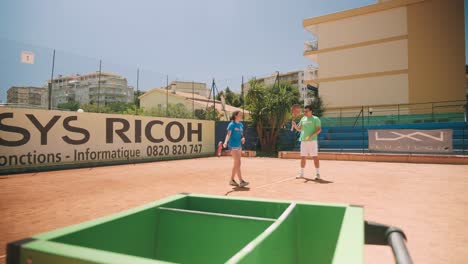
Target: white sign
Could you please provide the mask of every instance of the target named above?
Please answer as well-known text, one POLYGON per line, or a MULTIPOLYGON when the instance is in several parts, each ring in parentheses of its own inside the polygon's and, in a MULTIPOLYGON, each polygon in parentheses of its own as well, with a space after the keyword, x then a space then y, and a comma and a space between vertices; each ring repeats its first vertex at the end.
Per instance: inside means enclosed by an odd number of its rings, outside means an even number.
POLYGON ((21 62, 23 63, 30 64, 34 64, 34 53, 30 51, 22 51, 21 56, 21 62))
POLYGON ((408 129, 385 129, 383 130, 368 130, 369 149, 374 151, 389 152, 423 153, 451 153, 453 148, 453 144, 452 140, 453 136, 453 130, 449 129, 420 130, 408 129))
POLYGON ((51 167, 64 166, 73 167, 94 164, 126 163, 146 160, 150 161, 166 159, 189 158, 214 155, 214 121, 181 119, 105 114, 23 109, 0 108, 0 174, 12 172, 33 170, 40 167, 51 167))

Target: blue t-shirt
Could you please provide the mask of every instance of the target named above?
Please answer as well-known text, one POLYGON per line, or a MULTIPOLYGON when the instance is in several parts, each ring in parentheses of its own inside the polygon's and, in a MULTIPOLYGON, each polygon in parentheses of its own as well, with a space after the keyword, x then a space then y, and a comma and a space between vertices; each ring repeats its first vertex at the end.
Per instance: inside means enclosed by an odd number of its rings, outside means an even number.
POLYGON ((228 142, 228 146, 231 148, 240 148, 241 146, 241 141, 243 133, 243 125, 241 122, 237 123, 233 121, 231 121, 228 126, 226 130, 231 131, 231 135, 228 142))

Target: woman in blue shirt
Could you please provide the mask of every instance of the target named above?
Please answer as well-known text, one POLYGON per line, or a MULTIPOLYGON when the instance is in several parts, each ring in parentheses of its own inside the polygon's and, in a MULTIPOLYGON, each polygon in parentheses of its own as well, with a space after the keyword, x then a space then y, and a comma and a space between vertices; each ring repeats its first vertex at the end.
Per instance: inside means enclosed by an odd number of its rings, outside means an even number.
POLYGON ((231 117, 231 121, 227 128, 227 134, 223 146, 226 148, 228 145, 234 162, 233 165, 231 179, 229 183, 230 185, 238 187, 246 187, 249 183, 243 180, 240 167, 241 166, 242 144, 246 143, 243 134, 243 125, 240 121, 242 118, 242 112, 238 111, 234 111, 231 117), (234 180, 236 173, 239 180, 239 184, 234 180))

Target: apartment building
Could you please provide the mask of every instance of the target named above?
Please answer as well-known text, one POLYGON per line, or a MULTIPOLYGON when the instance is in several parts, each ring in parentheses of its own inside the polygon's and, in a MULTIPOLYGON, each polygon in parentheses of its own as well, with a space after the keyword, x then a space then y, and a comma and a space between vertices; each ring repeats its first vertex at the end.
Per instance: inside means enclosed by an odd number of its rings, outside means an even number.
POLYGON ((155 88, 148 91, 139 97, 140 101, 140 105, 144 110, 149 111, 153 109, 165 109, 168 103, 173 105, 180 104, 190 111, 203 110, 214 107, 219 112, 221 120, 228 120, 234 111, 243 111, 246 119, 250 118, 250 112, 227 104, 226 104, 221 101, 212 99, 205 96, 193 93, 189 93, 173 90, 165 89, 165 87, 158 87, 160 88, 155 88))
POLYGON ((126 78, 115 74, 102 72, 96 72, 83 75, 78 74, 74 75, 62 76, 60 75, 52 81, 52 107, 56 107, 61 104, 71 101, 75 101, 81 104, 99 103, 103 105, 108 103, 119 102, 129 103, 133 101, 134 93, 134 88, 128 85, 126 78))
POLYGON ((194 82, 176 81, 172 81, 169 86, 169 90, 187 93, 192 93, 193 90, 194 94, 201 95, 201 96, 208 97, 210 91, 207 87, 206 83, 194 82))
POLYGON ((46 107, 46 89, 42 87, 22 86, 13 86, 7 90, 7 104, 14 104, 32 106, 46 107))
MULTIPOLYGON (((261 84, 259 83, 263 83, 266 85, 274 85, 276 78, 279 81, 284 81, 296 86, 299 90, 301 98, 306 99, 308 90, 307 89, 307 85, 304 80, 306 76, 311 80, 314 80, 315 78, 314 74, 317 75, 317 70, 314 66, 310 66, 304 71, 294 71, 283 73, 276 72, 269 76, 265 77, 255 78, 256 83, 261 84)), ((244 93, 247 94, 250 88, 250 83, 247 81, 244 85, 244 93)), ((316 84, 309 82, 310 85, 316 87, 316 84)))
POLYGON ((316 85, 327 108, 369 105, 404 104, 439 101, 464 100, 466 95, 465 88, 465 44, 464 21, 464 0, 385 0, 367 6, 303 20, 303 27, 312 34, 310 39, 305 42, 304 56, 310 59, 319 68, 313 80, 312 75, 306 76, 305 83, 316 85))

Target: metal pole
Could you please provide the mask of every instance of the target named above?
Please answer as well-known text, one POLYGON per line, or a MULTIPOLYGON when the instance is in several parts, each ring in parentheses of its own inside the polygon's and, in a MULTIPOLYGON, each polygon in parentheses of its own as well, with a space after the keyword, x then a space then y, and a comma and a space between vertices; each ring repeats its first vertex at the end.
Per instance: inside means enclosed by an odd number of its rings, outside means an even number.
POLYGON ((168 92, 169 94, 168 90, 169 88, 168 84, 169 86, 168 81, 168 75, 165 77, 167 77, 166 80, 166 116, 167 118, 169 114, 168 107, 168 92))
POLYGON ((342 108, 340 108, 340 112, 339 121, 340 126, 342 126, 342 108))
POLYGON ((137 92, 136 94, 137 98, 135 100, 135 105, 136 115, 138 115, 139 104, 138 100, 139 92, 139 68, 137 68, 137 86, 136 84, 137 92))
POLYGON ((462 130, 462 155, 465 155, 465 127, 466 129, 465 125, 462 130))
POLYGON ((409 264, 413 263, 406 246, 405 243, 405 238, 403 234, 399 232, 390 232, 387 237, 388 243, 391 247, 395 258, 396 263, 403 264, 409 264))
POLYGON ((101 71, 102 61, 100 60, 99 64, 99 68, 98 83, 98 87, 97 104, 97 111, 99 114, 100 110, 99 108, 100 106, 100 101, 99 103, 100 97, 100 87, 101 71))
POLYGON ((361 128, 362 132, 362 151, 364 154, 364 107, 363 105, 361 110, 362 112, 361 120, 362 124, 361 128))
POLYGON ((244 122, 245 110, 245 105, 244 90, 244 79, 242 75, 241 91, 242 105, 243 116, 242 114, 243 119, 242 122, 244 122))
POLYGON ((368 105, 368 127, 370 124, 370 108, 368 105))
POLYGON ((398 113, 397 120, 397 124, 400 124, 400 104, 398 104, 398 113))
POLYGON ((52 93, 52 89, 54 72, 55 56, 55 48, 53 51, 52 72, 51 73, 51 79, 48 86, 48 110, 51 110, 52 104, 51 105, 52 93))
POLYGON ((192 81, 192 110, 193 118, 195 118, 195 114, 194 103, 194 81, 192 81))
POLYGON ((401 229, 397 227, 389 226, 369 221, 365 221, 364 227, 365 239, 365 244, 368 245, 390 246, 394 254, 395 259, 395 263, 402 264, 411 264, 413 263, 407 248, 406 245, 406 237, 404 233, 401 229))
POLYGON ((215 94, 215 79, 213 78, 212 86, 213 92, 213 120, 216 121, 216 110, 215 105, 216 107, 215 94))
POLYGON ((434 103, 431 103, 431 117, 433 123, 434 121, 434 103))
POLYGON ((467 122, 468 107, 468 103, 464 105, 464 121, 467 122))

